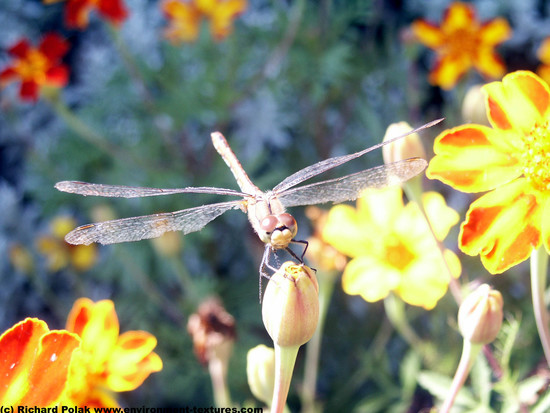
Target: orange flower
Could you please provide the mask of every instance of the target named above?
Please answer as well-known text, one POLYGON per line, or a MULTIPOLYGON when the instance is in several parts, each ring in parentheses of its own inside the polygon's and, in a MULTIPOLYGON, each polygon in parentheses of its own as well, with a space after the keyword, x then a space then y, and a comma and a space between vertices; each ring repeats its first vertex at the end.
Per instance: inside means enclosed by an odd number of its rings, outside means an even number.
POLYGON ((437 179, 463 192, 474 192, 491 191, 472 203, 461 226, 458 246, 469 255, 480 255, 485 268, 495 275, 527 259, 533 250, 543 244, 550 253, 550 201, 550 90, 547 84, 534 74, 526 71, 519 71, 505 76, 501 82, 495 82, 485 85, 487 112, 492 128, 480 125, 464 125, 445 131, 436 138, 434 145, 435 157, 431 160, 427 172, 428 178, 437 179))
MULTIPOLYGON (((352 258, 345 268, 342 280, 343 290, 350 295, 359 295, 367 301, 373 302, 386 298, 392 291, 408 303, 428 309, 434 308, 440 298, 446 293, 449 281, 447 265, 455 278, 460 275, 460 263, 453 251, 445 250, 445 261, 430 229, 421 211, 415 203, 403 204, 402 191, 398 186, 384 189, 366 191, 362 197, 357 200, 357 208, 342 204, 334 206, 330 211, 323 232, 323 239, 340 252, 352 258)), ((452 226, 458 222, 458 214, 446 205, 442 196, 434 192, 428 192, 423 195, 424 206, 434 232, 438 240, 443 240, 452 226)))
POLYGON ((44 407, 57 405, 66 387, 70 364, 74 349, 78 348, 80 341, 76 335, 63 330, 57 331, 50 331, 44 321, 34 318, 28 318, 3 333, 0 339, 0 406, 35 406, 44 407))
POLYGON ((188 1, 174 0, 165 0, 162 5, 162 9, 169 21, 169 25, 165 31, 165 37, 174 43, 195 41, 198 37, 202 18, 210 19, 210 31, 215 40, 220 41, 229 35, 232 29, 232 21, 247 8, 247 0, 192 0, 188 1))
MULTIPOLYGON (((83 29, 87 27, 89 22, 89 15, 92 9, 96 8, 100 15, 110 22, 115 25, 120 25, 127 17, 128 13, 125 7, 123 0, 67 0, 65 12, 65 22, 68 28, 72 28, 83 29)), ((45 4, 51 4, 59 2, 64 0, 43 0, 45 4)))
POLYGON ((445 12, 440 28, 426 20, 418 20, 413 23, 412 29, 419 41, 429 48, 434 49, 439 56, 429 76, 429 82, 444 89, 450 89, 454 87, 461 76, 473 67, 483 75, 490 78, 500 78, 505 72, 505 66, 501 58, 494 50, 496 46, 509 38, 511 34, 511 30, 506 20, 500 17, 484 23, 478 22, 473 6, 465 3, 455 2, 450 5, 445 12))
POLYGON ((542 78, 548 83, 550 83, 550 37, 547 37, 542 43, 538 50, 537 54, 539 59, 542 63, 537 70, 537 74, 542 78))
POLYGON ((86 298, 81 298, 75 302, 67 321, 67 330, 75 333, 81 338, 82 342, 80 349, 75 355, 70 372, 70 385, 65 402, 69 405, 105 407, 118 406, 112 393, 133 390, 140 386, 149 375, 162 369, 162 362, 159 356, 152 351, 156 345, 156 338, 147 332, 141 331, 130 331, 119 335, 119 325, 113 302, 109 300, 103 300, 95 303, 86 298))
POLYGON ((13 63, 0 72, 0 87, 17 80, 21 81, 20 92, 19 92, 21 99, 31 101, 37 101, 41 86, 64 87, 68 82, 68 68, 64 65, 60 63, 62 58, 67 52, 70 46, 61 36, 51 33, 44 36, 41 42, 37 48, 32 47, 27 39, 22 39, 10 48, 8 51, 14 58, 13 63))
POLYGON ((51 235, 41 236, 37 242, 37 247, 40 252, 46 256, 49 270, 55 272, 70 265, 73 268, 78 271, 85 271, 91 268, 97 262, 97 248, 93 245, 72 245, 65 242, 64 237, 76 224, 72 218, 64 216, 60 216, 53 219, 51 223, 51 235))

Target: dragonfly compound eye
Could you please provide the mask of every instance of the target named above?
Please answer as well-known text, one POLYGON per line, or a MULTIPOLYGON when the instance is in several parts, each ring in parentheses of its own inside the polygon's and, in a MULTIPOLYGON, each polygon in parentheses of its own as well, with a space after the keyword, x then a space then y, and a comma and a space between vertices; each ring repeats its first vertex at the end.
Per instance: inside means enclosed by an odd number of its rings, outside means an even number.
POLYGON ((279 214, 277 217, 279 222, 287 228, 293 233, 295 234, 297 231, 297 223, 293 216, 287 213, 282 213, 284 214, 279 214))
POLYGON ((272 233, 275 229, 276 228, 279 221, 274 215, 269 215, 262 219, 262 220, 260 224, 260 228, 267 233, 272 233))

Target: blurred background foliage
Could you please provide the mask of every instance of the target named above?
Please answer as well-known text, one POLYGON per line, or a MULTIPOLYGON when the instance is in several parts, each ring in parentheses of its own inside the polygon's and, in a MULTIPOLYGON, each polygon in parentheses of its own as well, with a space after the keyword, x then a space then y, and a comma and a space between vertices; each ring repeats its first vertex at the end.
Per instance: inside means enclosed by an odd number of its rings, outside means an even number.
MULTIPOLYGON (((61 105, 41 98, 36 104, 21 103, 15 86, 0 91, 0 326, 2 331, 27 316, 44 318, 51 328, 63 328, 69 309, 77 297, 114 300, 123 331, 141 329, 155 334, 165 369, 149 378, 138 390, 121 396, 123 406, 206 406, 213 405, 209 374, 194 357, 192 343, 184 326, 203 298, 216 294, 236 320, 237 340, 230 364, 229 384, 234 402, 254 403, 246 381, 246 352, 255 345, 270 342, 262 324, 258 299, 258 267, 264 247, 239 211, 231 211, 185 239, 178 234, 163 244, 147 241, 96 248, 93 265, 82 271, 63 258, 57 268, 50 266, 51 254, 40 249, 40 237, 51 237, 55 217, 70 216, 79 225, 111 217, 125 217, 183 209, 220 200, 208 195, 187 195, 126 200, 85 197, 57 192, 53 184, 65 180, 157 187, 211 186, 237 188, 233 178, 211 144, 210 132, 221 130, 256 185, 267 190, 291 173, 324 158, 354 152, 379 142, 389 123, 405 120, 416 126, 445 115, 446 122, 422 133, 427 149, 441 130, 463 123, 460 110, 467 86, 483 81, 474 72, 457 87, 447 92, 426 83, 434 53, 410 39, 410 23, 419 17, 438 22, 449 1, 411 0, 323 0, 319 1, 251 0, 226 40, 215 42, 204 23, 197 42, 174 45, 162 37, 166 21, 156 0, 125 0, 130 14, 118 31, 94 14, 86 31, 68 30, 63 26, 63 3, 47 6, 36 0, 0 0, 0 68, 10 60, 7 49, 23 36, 36 43, 44 32, 57 31, 72 45, 64 61, 70 68, 70 82, 58 98, 61 105)), ((382 303, 367 304, 360 298, 345 295, 337 283, 324 334, 317 391, 325 411, 417 411, 434 401, 414 380, 422 364, 386 320, 382 303)), ((505 295, 506 311, 519 325, 509 368, 518 376, 527 377, 543 358, 531 315, 526 264, 515 267, 503 276, 493 277, 483 270, 478 258, 460 256, 464 267, 461 283, 474 279, 488 280, 505 295)), ((509 69, 536 69, 536 51, 541 39, 550 34, 550 5, 542 0, 475 1, 480 19, 506 16, 513 29, 513 37, 499 48, 509 69)), ((436 362, 424 367, 452 377, 461 349, 456 328, 456 303, 446 296, 432 312, 408 306, 407 313, 419 336, 431 344, 436 362)), ((427 182, 425 186, 442 192, 450 205, 463 215, 473 197, 453 192, 439 183, 427 182)), ((338 176, 382 163, 380 152, 341 167, 328 175, 338 176)), ((297 410, 301 373, 299 358, 289 401, 292 410, 297 410)), ((306 239, 312 231, 301 207, 293 211, 300 225, 299 239, 306 239)), ((456 251, 457 227, 448 239, 448 247, 456 251)), ((59 249, 69 248, 59 240, 59 249)))

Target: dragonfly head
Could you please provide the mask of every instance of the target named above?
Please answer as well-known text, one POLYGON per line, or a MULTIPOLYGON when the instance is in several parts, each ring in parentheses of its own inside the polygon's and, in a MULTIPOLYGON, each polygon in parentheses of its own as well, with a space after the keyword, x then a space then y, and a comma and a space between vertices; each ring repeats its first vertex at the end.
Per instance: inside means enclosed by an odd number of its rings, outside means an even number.
POLYGON ((283 214, 271 215, 266 216, 260 223, 260 228, 263 233, 260 236, 264 242, 269 244, 274 248, 286 248, 297 233, 298 229, 296 220, 289 213, 281 213, 283 214))

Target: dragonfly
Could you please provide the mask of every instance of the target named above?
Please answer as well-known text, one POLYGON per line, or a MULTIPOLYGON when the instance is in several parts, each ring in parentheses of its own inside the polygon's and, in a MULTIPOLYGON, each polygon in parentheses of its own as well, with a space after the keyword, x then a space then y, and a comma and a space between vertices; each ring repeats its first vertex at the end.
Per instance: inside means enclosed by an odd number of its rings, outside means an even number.
POLYGON ((295 240, 299 228, 294 217, 286 212, 286 208, 331 202, 335 203, 356 200, 366 188, 380 188, 401 183, 421 173, 428 164, 423 158, 415 157, 367 169, 341 177, 300 186, 298 185, 314 177, 364 155, 382 146, 439 123, 443 119, 438 119, 404 134, 352 154, 329 158, 304 168, 286 178, 271 190, 264 192, 254 185, 222 134, 218 132, 211 133, 212 143, 231 171, 241 190, 211 187, 157 188, 97 184, 78 181, 59 181, 54 187, 60 191, 88 196, 133 198, 187 193, 198 194, 211 194, 238 197, 238 200, 207 204, 178 211, 112 220, 80 226, 67 234, 64 239, 69 243, 88 245, 92 243, 109 244, 143 240, 158 237, 168 231, 182 231, 184 235, 198 231, 217 217, 232 209, 239 209, 247 214, 251 225, 265 246, 259 273, 268 278, 265 267, 273 269, 269 262, 271 253, 278 250, 285 250, 302 264, 307 248, 307 241, 295 240), (305 247, 299 257, 289 246, 292 243, 301 244, 305 247))

